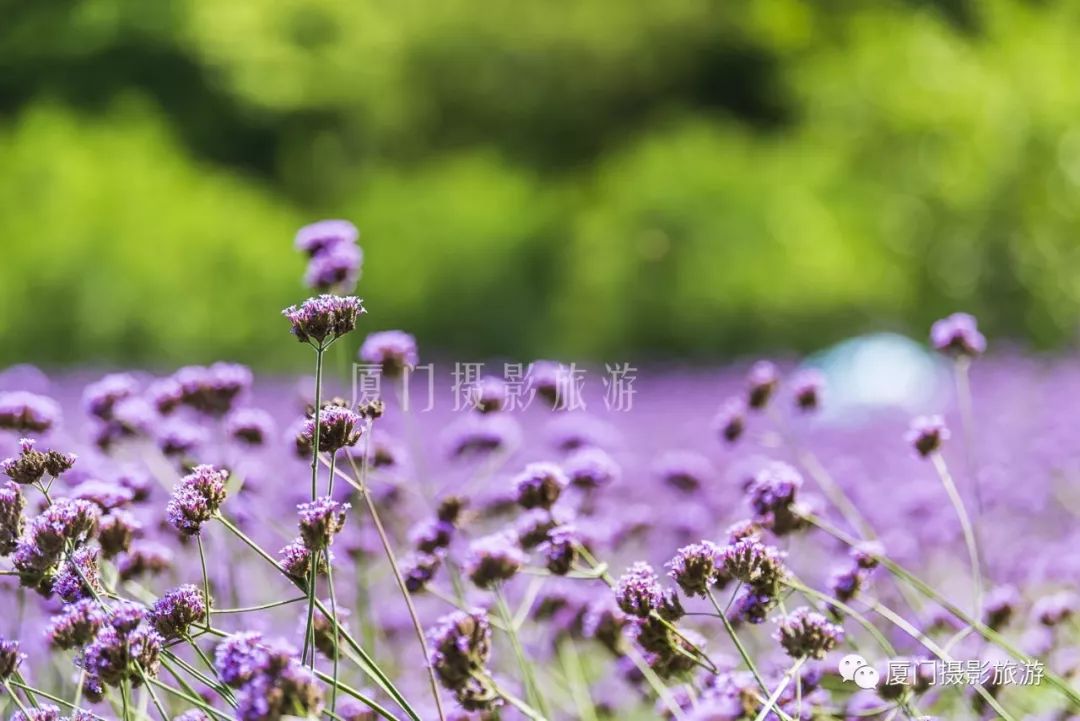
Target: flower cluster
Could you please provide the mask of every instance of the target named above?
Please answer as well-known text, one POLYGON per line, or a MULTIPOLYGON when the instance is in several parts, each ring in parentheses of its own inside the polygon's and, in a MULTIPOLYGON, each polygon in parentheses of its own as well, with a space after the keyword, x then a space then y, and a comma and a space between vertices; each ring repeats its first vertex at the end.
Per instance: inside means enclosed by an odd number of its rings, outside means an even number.
POLYGON ((443 686, 452 692, 463 708, 470 711, 489 710, 498 705, 499 697, 491 684, 487 665, 491 656, 492 632, 486 615, 481 609, 468 612, 455 612, 441 618, 437 624, 427 635, 430 648, 430 663, 443 686))
POLYGON ((360 234, 353 224, 344 220, 324 220, 305 226, 298 231, 295 240, 296 248, 308 256, 309 260, 304 282, 312 289, 321 292, 332 292, 349 293, 354 289, 359 278, 363 257, 362 251, 356 244, 360 234))
POLYGON ((261 634, 249 632, 231 635, 216 648, 214 665, 219 676, 225 684, 237 690, 237 717, 243 721, 275 721, 285 716, 316 717, 322 713, 324 703, 322 690, 314 676, 300 663, 295 649, 283 642, 263 639, 261 634))
POLYGON ((305 300, 300 306, 291 306, 283 311, 283 315, 289 321, 293 335, 301 342, 323 347, 354 330, 359 316, 366 312, 359 298, 348 296, 322 295, 305 300))
POLYGON ((379 366, 383 375, 394 378, 401 376, 405 371, 414 369, 419 362, 419 358, 416 340, 412 335, 398 330, 392 330, 372 333, 366 337, 359 351, 359 358, 365 363, 379 366))
POLYGON ((0 470, 17 484, 28 485, 40 482, 46 476, 57 478, 72 468, 76 460, 75 454, 67 454, 52 450, 46 451, 39 451, 35 449, 36 442, 31 439, 21 439, 20 444, 20 455, 0 461, 0 470))
POLYGON ((194 468, 191 473, 181 479, 176 486, 166 508, 167 516, 170 524, 181 533, 188 536, 196 535, 200 532, 202 525, 213 518, 226 498, 226 486, 229 476, 229 471, 209 465, 199 465, 194 468))
MULTIPOLYGON (((146 609, 133 603, 123 603, 111 610, 100 626, 94 638, 84 650, 81 661, 87 677, 84 688, 91 689, 101 685, 117 687, 126 682, 137 688, 147 679, 157 676, 164 639, 149 624, 146 609)), ((98 694, 90 693, 91 698, 98 694)))

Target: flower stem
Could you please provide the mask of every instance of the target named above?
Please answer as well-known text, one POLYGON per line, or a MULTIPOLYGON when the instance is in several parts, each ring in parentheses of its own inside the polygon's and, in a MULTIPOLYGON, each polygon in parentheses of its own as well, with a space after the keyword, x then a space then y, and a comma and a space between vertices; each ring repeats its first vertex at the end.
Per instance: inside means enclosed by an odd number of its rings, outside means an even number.
POLYGON ((768 699, 756 718, 756 721, 764 721, 772 710, 780 696, 790 682, 791 678, 797 673, 806 659, 803 657, 798 659, 788 671, 784 675, 780 683, 768 699))
POLYGON ((707 595, 723 624, 727 633, 735 646, 740 656, 759 686, 766 695, 770 692, 749 654, 738 637, 734 628, 723 609, 720 606, 711 589, 707 589, 707 595))
POLYGON ((327 580, 331 604, 333 665, 330 713, 335 713, 339 686, 339 649, 340 637, 336 595, 334 586, 332 566, 329 550, 327 548, 325 555, 327 566, 327 580))
POLYGON ((198 549, 201 567, 203 587, 204 603, 206 611, 205 626, 209 629, 211 613, 211 599, 208 573, 201 531, 196 535, 198 549))
POLYGON ((423 628, 399 567, 391 544, 375 504, 367 487, 368 461, 373 424, 369 422, 366 429, 361 466, 359 470, 351 454, 346 455, 357 479, 358 491, 363 498, 371 516, 382 546, 403 599, 422 652, 432 694, 434 698, 439 721, 445 721, 445 714, 440 697, 438 681, 429 661, 429 653, 423 628))
POLYGON ((497 609, 506 627, 506 631, 522 674, 526 695, 530 704, 538 708, 545 717, 551 718, 551 714, 537 682, 532 665, 528 659, 513 620, 511 611, 500 588, 495 588, 494 593, 497 609))
POLYGON ((980 556, 973 526, 943 456, 936 451, 929 456, 940 478, 960 523, 970 561, 972 578, 974 587, 973 616, 978 617, 982 614, 983 592, 980 556))

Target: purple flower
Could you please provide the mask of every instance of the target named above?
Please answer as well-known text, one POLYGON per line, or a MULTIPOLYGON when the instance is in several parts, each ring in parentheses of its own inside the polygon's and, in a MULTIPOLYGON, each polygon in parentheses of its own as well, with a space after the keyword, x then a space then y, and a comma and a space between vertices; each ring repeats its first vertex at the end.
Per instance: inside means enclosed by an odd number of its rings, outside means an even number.
POLYGON ((716 472, 711 462, 704 456, 698 452, 677 450, 664 453, 656 463, 655 472, 665 484, 685 493, 693 492, 708 484, 715 477, 716 472))
POLYGON ((130 548, 133 539, 141 530, 141 525, 132 514, 124 510, 116 509, 107 514, 100 519, 98 529, 98 538, 103 554, 107 558, 113 558, 130 548))
POLYGON ((714 419, 713 425, 721 439, 730 444, 734 443, 744 434, 746 423, 746 403, 741 398, 733 397, 724 402, 714 419))
POLYGON ((577 556, 578 548, 581 543, 580 536, 575 526, 564 524, 552 528, 547 535, 547 539, 539 548, 545 559, 545 566, 551 573, 557 576, 563 576, 569 573, 577 556))
MULTIPOLYGON (((285 572, 299 579, 306 579, 310 572, 311 557, 312 553, 301 538, 297 538, 279 550, 279 561, 285 572)), ((317 572, 323 574, 326 570, 326 562, 323 554, 319 554, 317 572)), ((331 553, 331 561, 333 556, 331 553)))
POLYGON ((621 477, 621 469, 617 462, 604 450, 592 446, 575 450, 566 460, 563 465, 565 473, 571 485, 579 488, 588 489, 600 488, 616 482, 621 477))
POLYGON ((1020 594, 1014 586, 1006 585, 997 587, 988 592, 983 601, 983 621, 990 629, 999 630, 1006 626, 1013 617, 1021 602, 1020 594))
POLYGON ((101 380, 86 386, 83 395, 83 405, 88 414, 103 421, 112 421, 115 407, 118 402, 138 394, 140 386, 139 382, 131 375, 127 373, 115 373, 104 376, 101 380))
POLYGON ((1042 625, 1051 627, 1059 625, 1071 618, 1076 614, 1080 601, 1075 593, 1063 591, 1044 596, 1037 600, 1032 608, 1032 616, 1042 625))
POLYGON ((200 532, 202 524, 212 519, 226 498, 226 483, 229 477, 229 471, 209 465, 199 465, 179 481, 166 508, 167 517, 171 525, 185 535, 194 535, 200 532))
POLYGON ((983 354, 986 349, 986 338, 978 331, 976 319, 972 315, 965 313, 955 313, 932 324, 930 336, 932 345, 935 349, 950 356, 971 358, 983 354))
POLYGON ((70 470, 76 460, 76 456, 72 454, 67 454, 52 450, 42 452, 35 449, 35 441, 31 439, 20 439, 20 455, 3 460, 0 464, 0 470, 15 482, 24 485, 38 483, 46 475, 55 478, 70 470))
POLYGON ((45 433, 59 422, 61 415, 60 407, 50 398, 23 391, 14 391, 10 392, 0 392, 0 430, 23 432, 45 433))
POLYGON ((344 526, 349 505, 340 503, 329 497, 321 497, 312 502, 298 505, 300 534, 304 544, 308 549, 314 552, 326 550, 332 543, 334 536, 342 530, 344 526))
POLYGON ((778 371, 773 363, 763 360, 755 363, 751 368, 747 376, 747 406, 753 410, 761 410, 766 406, 777 388, 779 381, 778 371))
POLYGON ((206 619, 207 610, 202 591, 192 584, 185 584, 168 592, 157 601, 150 610, 149 618, 152 624, 165 640, 169 640, 186 637, 191 626, 206 619))
POLYGON ((291 306, 283 311, 283 315, 289 320, 292 332, 300 342, 309 343, 321 348, 355 329, 358 316, 366 312, 360 299, 352 296, 337 296, 325 294, 305 300, 300 306, 291 306))
POLYGON ((72 489, 71 494, 72 498, 89 501, 97 506, 103 511, 109 511, 129 505, 134 499, 134 493, 128 488, 118 483, 111 482, 94 479, 90 479, 79 484, 72 489))
POLYGON ((783 560, 784 554, 773 547, 751 539, 744 539, 729 545, 723 549, 721 557, 727 574, 749 586, 760 594, 775 596, 781 583, 789 575, 783 560))
POLYGON ((811 412, 817 410, 820 406, 825 385, 825 377, 818 369, 810 368, 798 372, 791 381, 793 395, 796 407, 802 412, 811 412))
POLYGON ((163 642, 162 637, 145 622, 145 614, 139 618, 118 608, 108 624, 102 626, 93 641, 84 651, 83 664, 88 674, 108 686, 119 686, 126 681, 137 687, 141 685, 143 677, 154 678, 157 674, 163 642))
POLYGON ((23 515, 25 508, 25 501, 17 486, 11 482, 0 483, 0 557, 10 555, 17 547, 17 543, 25 528, 25 519, 23 515))
POLYGON ((146 540, 135 540, 128 551, 117 560, 117 567, 121 580, 131 580, 145 574, 159 574, 171 568, 173 563, 173 556, 169 548, 157 542, 146 540))
POLYGON ((248 446, 261 446, 275 434, 273 418, 265 411, 255 408, 244 408, 233 411, 226 420, 226 433, 233 439, 248 446))
POLYGON ((793 611, 780 621, 776 637, 789 656, 796 659, 805 658, 821 659, 843 639, 843 630, 838 626, 829 622, 824 616, 804 606, 793 611))
POLYGON ((380 366, 383 374, 392 377, 400 376, 406 369, 413 369, 419 363, 416 339, 411 335, 399 330, 390 330, 368 334, 359 350, 359 357, 363 362, 380 366))
POLYGON ((455 529, 453 524, 436 518, 423 523, 414 528, 410 534, 410 540, 414 548, 420 552, 430 554, 449 546, 453 537, 455 529))
POLYGON ((215 669, 223 682, 233 688, 240 688, 267 664, 267 654, 261 634, 256 632, 242 632, 230 636, 220 643, 215 650, 215 669))
MULTIPOLYGON (((319 414, 319 452, 333 453, 346 447, 354 446, 359 440, 363 431, 363 421, 358 415, 347 408, 335 405, 322 408, 319 414)), ((305 420, 297 440, 297 444, 304 443, 309 450, 314 443, 315 421, 313 417, 305 420)))
POLYGON ((247 633, 232 636, 219 646, 216 653, 215 667, 224 682, 237 689, 237 715, 243 721, 275 721, 286 715, 296 715, 302 717, 315 717, 321 714, 323 706, 322 692, 313 675, 299 663, 295 649, 283 642, 263 641, 259 634, 247 633))
POLYGON ((750 483, 747 490, 751 506, 756 514, 754 521, 771 530, 777 535, 783 535, 802 528, 805 524, 794 508, 796 496, 803 483, 802 475, 791 466, 782 462, 770 462, 759 470, 750 483))
POLYGON ((320 292, 335 292, 348 293, 353 291, 359 278, 363 257, 361 249, 356 245, 345 243, 338 243, 316 254, 310 258, 305 274, 305 284, 313 290, 320 292))
POLYGON ((530 365, 529 376, 532 389, 554 410, 565 404, 565 397, 570 377, 568 368, 560 363, 548 360, 537 360, 530 365))
POLYGON ((925 458, 940 450, 941 446, 950 438, 950 433, 942 417, 938 415, 920 416, 913 419, 905 436, 906 441, 914 448, 918 455, 925 458))
POLYGON ((97 548, 83 547, 73 552, 69 559, 65 561, 52 581, 52 589, 60 598, 69 603, 82 599, 89 598, 103 593, 97 560, 98 552, 97 548))
POLYGON ((69 546, 75 550, 85 544, 96 530, 99 514, 98 509, 87 501, 60 499, 31 521, 26 534, 18 543, 12 558, 13 565, 19 573, 24 586, 35 586, 41 584, 60 562, 63 553, 69 546))
POLYGON ((163 413, 169 413, 178 405, 184 405, 211 417, 220 418, 229 412, 239 397, 251 388, 253 374, 247 367, 231 363, 220 362, 207 366, 190 366, 178 369, 165 384, 156 387, 158 408, 163 413))
POLYGON ((470 545, 465 564, 465 570, 471 581, 480 588, 489 589, 513 577, 525 562, 524 556, 518 547, 516 535, 508 532, 501 532, 477 539, 470 545))
POLYGON ((848 602, 857 596, 862 586, 865 572, 857 567, 835 571, 830 578, 829 585, 833 596, 842 602, 848 602))
POLYGON ((540 508, 550 510, 568 484, 568 479, 559 467, 550 463, 533 463, 526 466, 524 470, 515 477, 514 482, 517 492, 517 501, 519 505, 526 509, 540 508))
POLYGON ((157 434, 157 444, 162 453, 168 457, 184 459, 193 456, 196 450, 206 442, 207 438, 204 427, 181 419, 175 419, 161 426, 157 434))
POLYGON ((52 646, 61 649, 72 649, 84 646, 92 640, 105 620, 105 614, 95 600, 87 598, 63 606, 59 614, 51 618, 46 631, 46 636, 52 646))
POLYGON ((486 455, 496 451, 515 447, 520 443, 521 431, 517 422, 510 414, 467 414, 447 429, 447 439, 448 455, 453 458, 463 458, 486 455))
POLYGON ((40 707, 27 709, 26 715, 21 710, 12 715, 11 721, 62 721, 60 708, 51 704, 42 704, 40 707))
POLYGON ((670 575, 687 595, 705 597, 711 588, 726 579, 722 563, 720 547, 710 541, 704 540, 700 542, 680 548, 673 559, 667 565, 670 575))
POLYGON ((411 593, 419 593, 434 577, 442 563, 442 556, 438 554, 421 553, 410 554, 402 563, 402 572, 407 590, 411 593))
POLYGON ((615 589, 615 597, 620 609, 629 615, 641 618, 645 618, 658 609, 663 599, 663 591, 659 583, 659 579, 651 566, 644 562, 636 562, 621 576, 615 589))
POLYGON ((487 675, 486 666, 490 658, 492 642, 492 633, 486 614, 479 609, 468 613, 459 611, 443 616, 428 633, 430 652, 429 661, 441 684, 456 695, 461 704, 471 710, 479 710, 494 704, 498 695, 478 678, 487 675))
POLYGON ((502 378, 487 376, 476 382, 469 394, 469 399, 475 411, 483 414, 496 412, 503 409, 508 399, 508 390, 506 382, 502 378))
POLYGON ((295 246, 297 250, 310 256, 314 256, 338 245, 351 245, 357 242, 359 233, 355 226, 347 220, 330 219, 316 222, 300 228, 295 238, 295 246))
POLYGON ((20 653, 20 646, 18 641, 0 639, 0 680, 5 681, 12 676, 23 659, 24 655, 20 653))

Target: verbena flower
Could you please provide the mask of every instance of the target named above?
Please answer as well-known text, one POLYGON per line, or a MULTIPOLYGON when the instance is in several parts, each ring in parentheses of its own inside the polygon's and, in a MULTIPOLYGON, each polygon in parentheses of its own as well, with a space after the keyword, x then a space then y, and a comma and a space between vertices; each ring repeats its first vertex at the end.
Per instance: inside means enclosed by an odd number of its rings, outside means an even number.
POLYGON ((419 362, 417 344, 414 336, 399 330, 390 330, 368 334, 359 350, 359 357, 363 362, 380 366, 382 373, 390 377, 398 377, 407 370, 414 369, 419 362))
POLYGON ((558 499, 563 490, 569 482, 562 470, 556 465, 549 463, 531 463, 520 473, 515 477, 513 482, 517 491, 517 503, 525 509, 532 509, 537 508, 550 509, 558 499))
POLYGON ((480 413, 492 413, 503 409, 508 399, 508 389, 504 379, 492 376, 487 376, 477 381, 470 391, 469 398, 473 408, 480 413))
POLYGON ((541 399, 554 409, 564 404, 569 380, 568 370, 563 364, 548 360, 536 360, 529 367, 529 379, 531 387, 541 399))
POLYGON ((46 451, 39 451, 35 449, 36 442, 31 439, 20 439, 20 455, 3 460, 0 464, 0 470, 14 482, 24 485, 38 483, 46 476, 57 478, 73 467, 77 457, 73 454, 67 454, 52 450, 46 451))
POLYGON ((663 598, 663 591, 660 585, 658 576, 650 565, 645 562, 635 562, 618 580, 615 590, 615 598, 620 609, 629 615, 641 618, 647 617, 661 605, 663 598))
POLYGON ((469 547, 464 569, 472 582, 480 588, 489 589, 513 577, 524 563, 525 559, 517 544, 517 538, 513 533, 501 532, 477 539, 469 547))
POLYGON ((129 549, 117 559, 117 569, 121 580, 131 580, 146 574, 160 574, 170 569, 173 564, 173 554, 169 548, 157 542, 149 540, 134 540, 129 549))
POLYGON ((25 507, 25 501, 17 486, 11 482, 0 483, 0 557, 10 555, 17 547, 18 541, 25 528, 25 518, 23 514, 25 507))
POLYGON ((105 558, 113 558, 129 549, 134 538, 143 528, 134 515, 127 511, 120 509, 115 509, 100 518, 98 529, 98 540, 105 558))
POLYGON ((12 391, 10 392, 0 392, 0 430, 6 430, 25 433, 45 433, 58 424, 61 417, 60 406, 50 398, 23 391, 12 391))
POLYGON ((453 539, 455 529, 453 524, 436 518, 420 524, 410 532, 410 540, 414 548, 420 552, 429 554, 448 547, 453 539))
POLYGON ((95 505, 83 500, 59 499, 29 523, 26 534, 19 540, 12 556, 13 566, 19 573, 22 584, 28 587, 37 587, 45 593, 51 592, 51 579, 67 548, 77 549, 89 540, 95 532, 100 513, 95 505))
POLYGON ((704 540, 700 542, 680 548, 675 556, 667 565, 670 570, 669 574, 687 595, 705 597, 713 586, 717 586, 725 572, 722 563, 720 547, 710 541, 704 540))
POLYGON ((465 458, 484 455, 516 446, 520 443, 521 430, 516 420, 509 414, 467 414, 447 429, 447 443, 448 455, 453 458, 465 458))
POLYGON ((435 553, 413 553, 402 562, 402 573, 407 590, 413 594, 421 592, 433 578, 441 566, 442 562, 442 555, 435 553))
POLYGON ((575 450, 564 462, 563 469, 571 485, 585 489, 592 489, 604 487, 616 482, 621 476, 621 468, 609 453, 599 448, 591 447, 575 450))
POLYGON ((329 219, 316 222, 302 227, 298 231, 295 237, 294 244, 297 250, 311 256, 316 255, 338 245, 346 245, 355 244, 359 237, 359 232, 353 223, 345 220, 335 219, 329 219))
POLYGON ((1017 589, 1009 584, 992 588, 983 599, 983 621, 990 629, 999 630, 1005 627, 1014 616, 1021 603, 1021 598, 1017 589))
POLYGON ((14 673, 25 656, 20 653, 20 645, 18 641, 0 639, 0 681, 7 681, 14 673))
POLYGON ((112 614, 85 650, 83 656, 83 664, 88 674, 106 685, 115 687, 127 682, 136 687, 142 684, 144 677, 155 678, 158 671, 163 641, 160 635, 147 623, 145 610, 132 604, 123 604, 113 610, 112 614))
POLYGON ((806 525, 794 507, 796 496, 804 483, 801 474, 791 466, 782 462, 770 462, 757 472, 747 488, 751 506, 756 514, 754 521, 771 530, 777 535, 784 535, 801 528, 806 525))
POLYGON ((729 399, 723 403, 713 421, 713 425, 720 438, 729 444, 733 444, 743 435, 746 425, 746 416, 747 406, 743 399, 735 397, 729 399))
POLYGON ((581 542, 579 532, 573 525, 565 524, 554 527, 548 534, 547 539, 538 549, 545 559, 545 566, 553 575, 562 576, 569 573, 578 554, 578 548, 581 542))
POLYGON ((73 488, 70 494, 72 498, 91 502, 104 512, 107 512, 127 506, 134 501, 134 493, 125 486, 115 482, 91 479, 82 482, 73 488))
POLYGON ((763 360, 755 363, 751 368, 747 376, 747 397, 746 402, 749 409, 760 410, 766 406, 773 395, 779 383, 779 375, 775 365, 768 361, 763 360))
POLYGON ((787 578, 788 572, 783 561, 784 554, 772 546, 767 546, 755 540, 745 539, 724 547, 721 557, 725 571, 733 578, 747 585, 760 595, 776 596, 781 583, 787 578))
POLYGON ((351 292, 355 289, 363 261, 363 252, 356 244, 338 243, 316 254, 310 258, 304 277, 305 283, 311 289, 320 292, 328 292, 332 291, 346 293, 351 292))
POLYGON ((149 613, 150 622, 165 640, 170 640, 186 636, 191 627, 207 618, 207 610, 202 591, 192 584, 184 584, 168 592, 155 602, 149 613))
POLYGON ((229 477, 229 471, 209 465, 199 465, 177 483, 165 510, 170 524, 184 535, 194 535, 200 532, 202 524, 212 519, 226 498, 226 484, 229 477))
POLYGON ((1062 591, 1041 597, 1034 604, 1032 608, 1032 615, 1040 624, 1050 627, 1057 626, 1072 618, 1080 607, 1080 599, 1076 594, 1069 591, 1062 591))
POLYGON ((780 620, 776 637, 789 656, 796 659, 805 658, 821 659, 843 639, 843 629, 830 622, 822 615, 805 607, 796 609, 780 620))
POLYGON ((905 436, 907 441, 921 457, 927 457, 940 450, 942 446, 950 437, 950 433, 942 417, 938 415, 920 416, 913 419, 905 436))
POLYGON ((468 710, 483 710, 495 706, 498 696, 481 678, 488 675, 486 667, 491 655, 491 629, 485 613, 479 610, 468 612, 455 612, 440 618, 435 627, 428 632, 430 651, 429 662, 441 684, 455 694, 458 701, 468 710))
POLYGON ((312 502, 301 504, 298 508, 300 534, 304 544, 308 549, 314 552, 325 550, 332 544, 334 536, 343 529, 350 504, 342 504, 329 497, 321 497, 312 502))
MULTIPOLYGON (((281 548, 278 554, 279 561, 286 573, 299 579, 305 579, 309 576, 312 551, 307 546, 302 538, 298 538, 281 548)), ((326 573, 326 562, 323 554, 318 554, 317 572, 321 575, 326 573)), ((334 555, 331 554, 331 561, 334 555)))
POLYGON ((52 590, 55 594, 68 603, 103 594, 98 563, 98 552, 97 548, 83 547, 73 552, 67 560, 62 563, 58 572, 52 580, 52 590))
POLYGON ((159 411, 169 413, 179 405, 184 405, 210 417, 221 418, 230 411, 240 396, 250 389, 252 382, 252 372, 246 367, 238 364, 219 362, 208 366, 189 366, 179 369, 165 383, 155 387, 156 401, 159 411))
POLYGON ((114 409, 118 402, 139 394, 140 384, 135 377, 127 373, 113 373, 105 376, 97 382, 87 385, 83 394, 83 407, 89 415, 103 421, 112 421, 114 409))
POLYGON ((46 636, 52 646, 65 650, 79 648, 88 644, 94 637, 105 620, 105 615, 96 600, 87 598, 63 606, 58 614, 51 618, 47 627, 46 636))
POLYGON ((792 392, 796 408, 803 412, 811 412, 816 410, 820 407, 825 384, 825 376, 817 369, 809 368, 798 372, 791 380, 792 392))
MULTIPOLYGON (((321 410, 319 416, 319 452, 332 453, 347 447, 354 446, 359 440, 363 431, 363 420, 355 412, 340 406, 328 406, 321 410)), ((314 442, 315 420, 313 416, 304 422, 297 443, 304 443, 309 450, 314 442)))
POLYGON ((291 331, 299 341, 316 345, 321 347, 354 330, 359 316, 365 312, 361 299, 351 296, 320 295, 306 300, 299 306, 291 306, 283 311, 283 315, 287 318, 291 325, 291 331))
POLYGON ((675 450, 667 452, 661 455, 655 466, 655 473, 666 485, 685 493, 695 492, 710 482, 715 476, 716 472, 711 462, 702 454, 692 451, 675 450))
POLYGON ((216 650, 215 667, 221 679, 230 686, 237 689, 237 716, 243 721, 275 721, 283 716, 315 717, 321 714, 323 706, 322 691, 315 678, 299 661, 296 650, 284 642, 264 640, 258 633, 241 633, 229 637, 216 650))
POLYGON ((255 408, 244 408, 233 411, 226 420, 226 432, 233 440, 249 446, 262 446, 275 435, 275 425, 272 417, 265 411, 255 408))
POLYGON ((986 352, 986 338, 978 331, 976 319, 972 315, 965 313, 955 313, 947 317, 937 321, 932 325, 930 334, 933 347, 941 352, 954 357, 974 357, 986 352))

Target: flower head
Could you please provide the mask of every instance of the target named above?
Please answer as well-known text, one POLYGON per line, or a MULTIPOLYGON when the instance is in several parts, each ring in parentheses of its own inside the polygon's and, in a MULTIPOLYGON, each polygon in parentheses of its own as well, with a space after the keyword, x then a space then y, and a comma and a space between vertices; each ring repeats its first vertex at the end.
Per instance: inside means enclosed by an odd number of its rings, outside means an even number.
POLYGON ((61 414, 60 407, 50 398, 23 391, 12 391, 10 392, 0 392, 0 430, 7 430, 21 432, 45 433, 60 421, 61 414))
MULTIPOLYGON (((321 409, 319 415, 319 452, 333 453, 346 447, 354 446, 359 440, 363 431, 363 419, 348 408, 332 405, 321 409)), ((297 439, 297 445, 304 443, 309 450, 314 443, 315 421, 313 416, 305 421, 297 439)))
POLYGON ((380 366, 382 373, 390 377, 400 376, 405 370, 415 368, 419 361, 416 340, 412 335, 399 330, 390 330, 368 334, 359 350, 359 358, 366 363, 380 366))
POLYGON ((779 383, 779 376, 776 366, 771 362, 762 360, 755 363, 751 368, 747 376, 747 405, 750 409, 757 410, 763 409, 768 403, 775 391, 779 383))
POLYGON ((195 535, 200 531, 202 524, 210 520, 218 510, 226 497, 226 484, 229 477, 229 471, 209 465, 199 465, 179 481, 166 508, 168 520, 176 529, 185 535, 195 535))
POLYGON ((940 450, 945 441, 949 439, 950 433, 942 417, 938 415, 931 416, 920 416, 913 419, 905 438, 912 446, 920 457, 928 457, 940 450))
POLYGON ((127 373, 115 373, 104 376, 101 380, 86 386, 83 395, 83 406, 89 415, 102 421, 109 421, 113 420, 114 409, 119 402, 136 395, 139 391, 140 385, 134 376, 127 373))
POLYGON ((297 250, 310 256, 314 256, 338 245, 348 245, 355 244, 359 237, 359 230, 350 222, 345 220, 331 219, 316 222, 303 227, 297 232, 294 243, 297 250))
POLYGON ((743 435, 746 425, 746 404, 744 400, 737 397, 733 397, 724 402, 714 419, 713 424, 719 437, 729 444, 733 444, 743 435))
POLYGON ((513 533, 503 532, 483 537, 475 541, 470 545, 465 565, 466 572, 472 582, 482 589, 489 589, 514 576, 524 563, 525 559, 518 546, 516 537, 513 533))
POLYGON ((112 558, 129 549, 134 538, 141 530, 141 525, 136 519, 134 515, 122 509, 115 509, 102 517, 99 522, 98 533, 98 538, 103 554, 107 558, 112 558))
POLYGON ((71 603, 81 599, 90 598, 103 592, 98 564, 98 549, 84 546, 73 552, 68 559, 64 561, 52 582, 52 590, 64 601, 71 603))
POLYGON ((334 291, 347 293, 353 291, 359 278, 364 255, 358 246, 346 243, 338 243, 314 255, 309 261, 305 274, 305 284, 313 290, 320 292, 334 291))
POLYGON ((615 595, 619 608, 624 612, 632 616, 643 618, 647 617, 659 608, 663 599, 663 590, 660 585, 657 575, 651 566, 645 562, 635 562, 620 578, 615 589, 615 595))
POLYGON ((52 646, 61 649, 72 649, 84 646, 92 640, 105 620, 105 615, 96 601, 88 597, 69 604, 65 604, 59 613, 51 618, 45 634, 52 646))
POLYGON ((10 555, 17 547, 18 541, 25 528, 25 519, 23 513, 25 509, 25 501, 17 486, 11 482, 0 483, 0 556, 10 555))
POLYGON ((161 413, 170 413, 177 405, 184 405, 206 415, 219 418, 228 413, 241 395, 251 388, 253 373, 245 366, 231 363, 219 362, 208 366, 187 366, 176 371, 164 384, 156 386, 157 394, 156 403, 161 413))
POLYGON ((352 296, 338 296, 325 294, 305 300, 300 306, 291 306, 283 311, 283 315, 289 320, 292 332, 300 342, 312 343, 320 347, 350 332, 355 329, 358 316, 366 312, 360 299, 352 296))
POLYGON ((273 437, 275 425, 272 417, 265 411, 255 408, 244 408, 233 411, 226 420, 226 433, 237 442, 250 446, 262 446, 269 438, 273 437))
POLYGON ((20 646, 18 641, 0 639, 0 681, 6 681, 15 671, 24 657, 20 652, 20 646))
POLYGON ((605 451, 591 446, 574 450, 564 463, 564 471, 571 485, 578 488, 589 489, 604 487, 617 481, 621 475, 621 469, 618 463, 605 451))
POLYGON ((52 450, 44 451, 36 450, 34 439, 20 439, 20 455, 3 460, 0 464, 0 470, 12 480, 17 483, 27 485, 39 482, 46 475, 56 478, 72 468, 77 458, 74 454, 67 454, 52 450))
POLYGON ((843 630, 838 626, 829 622, 824 616, 805 607, 801 607, 793 611, 780 621, 776 637, 791 658, 810 658, 821 659, 843 639, 843 630))
POLYGON ((321 551, 326 549, 332 544, 334 536, 343 529, 350 504, 341 504, 329 497, 321 497, 312 502, 298 505, 300 534, 304 544, 310 551, 321 551))
POLYGON ((455 612, 440 618, 435 627, 428 632, 430 651, 429 662, 443 686, 454 693, 460 702, 466 702, 474 708, 482 708, 495 702, 496 694, 477 678, 487 675, 486 666, 490 658, 492 643, 492 633, 486 614, 478 609, 470 612, 455 612))
POLYGON ((726 546, 721 555, 725 571, 733 578, 749 586, 760 594, 776 596, 781 582, 789 575, 783 560, 783 553, 771 546, 767 546, 754 539, 744 539, 726 546))
POLYGON ((185 584, 166 593, 151 608, 149 616, 152 624, 166 641, 184 637, 192 625, 204 620, 207 613, 206 604, 201 590, 192 584, 185 584))
POLYGON ((817 410, 820 406, 825 385, 825 377, 818 369, 808 368, 797 373, 791 381, 793 395, 796 407, 802 412, 811 412, 817 410))
POLYGON ((669 573, 686 595, 705 597, 711 588, 726 578, 721 557, 721 548, 712 542, 706 540, 679 549, 676 555, 668 564, 669 573))
POLYGON ((986 339, 978 329, 976 319, 972 315, 965 313, 955 313, 934 323, 931 328, 931 343, 936 350, 954 357, 974 357, 986 352, 986 339))
POLYGON ((783 462, 771 462, 760 469, 748 486, 748 494, 751 506, 755 513, 755 521, 778 535, 783 535, 800 528, 805 524, 794 508, 796 496, 803 483, 802 475, 793 467, 783 462))
POLYGON ((126 681, 138 687, 145 677, 154 678, 157 674, 163 641, 160 635, 146 622, 145 611, 140 614, 133 608, 122 607, 115 610, 107 623, 102 626, 94 639, 84 652, 83 665, 88 674, 108 686, 119 686, 126 681))
POLYGON ((550 463, 531 463, 513 480, 517 490, 517 503, 525 509, 541 508, 550 510, 568 483, 567 477, 559 467, 550 463))
POLYGON ((570 572, 578 553, 578 549, 581 544, 580 535, 576 528, 569 524, 562 524, 551 529, 548 534, 547 539, 539 548, 545 559, 545 566, 553 575, 562 576, 570 572))

